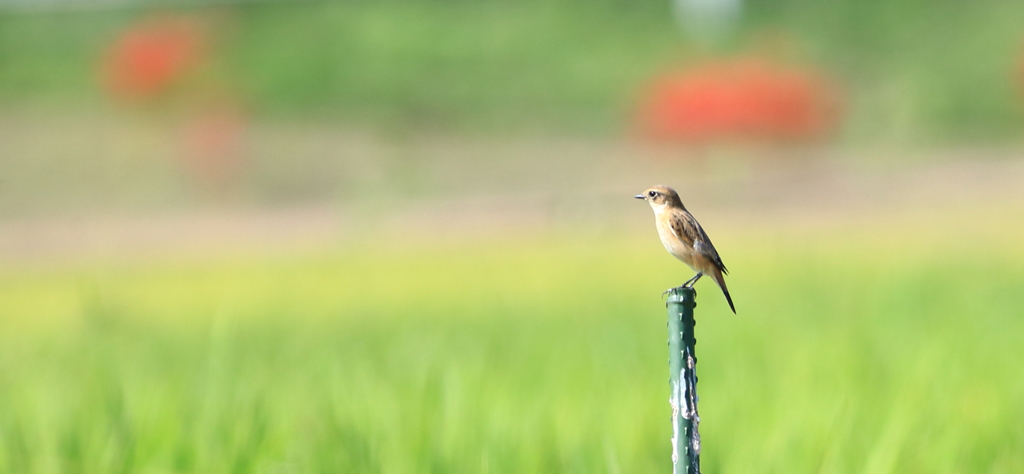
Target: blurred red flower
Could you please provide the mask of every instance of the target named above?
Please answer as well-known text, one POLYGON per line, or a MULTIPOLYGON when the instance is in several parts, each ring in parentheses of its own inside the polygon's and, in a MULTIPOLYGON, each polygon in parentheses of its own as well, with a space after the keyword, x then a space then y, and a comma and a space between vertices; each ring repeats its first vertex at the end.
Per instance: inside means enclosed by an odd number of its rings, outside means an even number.
POLYGON ((161 15, 139 21, 122 34, 107 51, 102 66, 103 82, 109 92, 117 96, 133 99, 144 99, 158 95, 193 69, 201 59, 206 45, 206 38, 199 22, 187 16, 175 15, 161 15))
POLYGON ((726 140, 755 141, 803 141, 820 139, 835 129, 840 117, 837 89, 823 76, 814 72, 754 58, 744 58, 710 63, 655 78, 640 104, 637 119, 640 132, 648 138, 694 144, 726 140))

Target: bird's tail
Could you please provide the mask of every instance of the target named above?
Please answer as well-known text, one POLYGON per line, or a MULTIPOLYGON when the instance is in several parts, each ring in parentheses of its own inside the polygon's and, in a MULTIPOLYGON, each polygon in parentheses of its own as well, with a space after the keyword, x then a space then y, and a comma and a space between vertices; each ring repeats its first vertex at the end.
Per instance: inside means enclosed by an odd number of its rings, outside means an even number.
POLYGON ((713 277, 718 284, 722 290, 727 301, 733 313, 736 314, 736 311, 728 289, 723 275, 721 271, 715 269, 712 273, 713 277))

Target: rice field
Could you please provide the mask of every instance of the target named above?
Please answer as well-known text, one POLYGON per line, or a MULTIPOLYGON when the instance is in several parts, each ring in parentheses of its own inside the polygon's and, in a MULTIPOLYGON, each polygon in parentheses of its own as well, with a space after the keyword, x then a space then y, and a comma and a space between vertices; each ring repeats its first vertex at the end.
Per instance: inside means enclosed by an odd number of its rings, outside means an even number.
MULTIPOLYGON (((690 276, 660 249, 653 235, 547 233, 397 246, 366 242, 298 255, 236 255, 210 259, 170 258, 51 266, 4 264, 0 283, 0 471, 15 473, 299 473, 668 472, 670 436, 664 310, 660 292, 690 276)), ((739 315, 732 315, 714 285, 698 284, 697 326, 704 470, 710 473, 1007 473, 1024 471, 1024 324, 1020 311, 1024 286, 1024 253, 1013 236, 1021 230, 996 222, 945 238, 941 219, 935 225, 898 223, 887 236, 876 227, 790 232, 718 228, 715 239, 733 273, 730 283, 739 315)))

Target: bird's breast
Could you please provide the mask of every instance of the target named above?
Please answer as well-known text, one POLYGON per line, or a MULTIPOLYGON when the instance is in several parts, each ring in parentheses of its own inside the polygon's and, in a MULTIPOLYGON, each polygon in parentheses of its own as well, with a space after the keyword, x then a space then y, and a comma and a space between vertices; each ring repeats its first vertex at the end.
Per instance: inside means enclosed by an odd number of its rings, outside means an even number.
POLYGON ((660 239, 667 251, 675 257, 693 269, 694 268, 693 249, 674 234, 667 219, 660 218, 663 216, 658 216, 657 223, 657 227, 660 239))

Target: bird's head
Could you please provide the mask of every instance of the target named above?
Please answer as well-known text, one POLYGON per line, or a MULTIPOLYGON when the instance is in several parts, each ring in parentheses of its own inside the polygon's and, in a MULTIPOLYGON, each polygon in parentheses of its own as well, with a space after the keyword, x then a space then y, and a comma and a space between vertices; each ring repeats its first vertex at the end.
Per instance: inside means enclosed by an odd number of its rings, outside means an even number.
POLYGON ((642 193, 635 196, 635 198, 646 200, 656 212, 669 208, 675 208, 673 207, 684 208, 677 193, 671 188, 666 186, 658 185, 647 189, 642 193))

